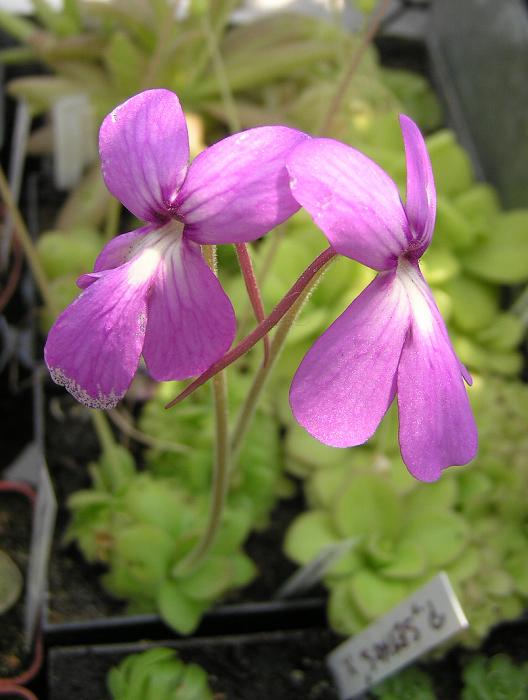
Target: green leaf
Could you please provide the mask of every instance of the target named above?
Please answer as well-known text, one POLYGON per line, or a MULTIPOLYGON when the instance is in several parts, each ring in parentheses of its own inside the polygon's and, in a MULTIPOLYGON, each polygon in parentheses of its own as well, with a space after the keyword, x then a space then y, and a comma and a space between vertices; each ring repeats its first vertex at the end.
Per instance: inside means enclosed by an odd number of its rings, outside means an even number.
POLYGON ((147 524, 127 525, 114 533, 115 541, 113 559, 116 563, 127 567, 130 577, 139 584, 143 584, 147 586, 160 584, 167 575, 175 547, 173 539, 168 533, 157 527, 147 524))
POLYGON ((255 577, 257 573, 257 568, 255 564, 247 555, 242 552, 237 552, 230 556, 230 563, 232 568, 231 581, 231 585, 235 587, 242 587, 248 585, 255 577))
POLYGON ((381 572, 384 577, 391 579, 412 579, 417 578, 425 574, 427 562, 427 558, 422 547, 413 541, 403 540, 395 545, 392 560, 388 565, 381 567, 381 572))
POLYGON ((468 154, 457 144, 454 133, 447 130, 441 130, 426 139, 427 148, 431 158, 436 188, 439 193, 449 196, 459 194, 469 189, 474 180, 474 174, 468 154))
POLYGON ((349 581, 343 580, 333 584, 330 590, 328 604, 328 616, 329 622, 333 630, 340 634, 346 635, 350 635, 355 633, 362 629, 369 621, 367 617, 360 612, 351 595, 349 581))
POLYGON ((378 533, 382 536, 393 536, 397 537, 403 517, 402 505, 395 491, 387 484, 374 475, 361 475, 353 478, 336 503, 332 518, 339 532, 346 537, 350 537, 365 534, 378 533))
POLYGON ((166 581, 160 588, 157 598, 157 603, 160 614, 166 623, 179 633, 184 634, 190 634, 196 629, 208 604, 201 601, 192 600, 183 593, 178 582, 172 581, 166 581))
POLYGON ((453 513, 434 512, 411 515, 409 520, 404 526, 404 532, 402 536, 422 547, 426 554, 430 569, 435 570, 451 562, 464 550, 467 544, 469 533, 468 525, 462 517, 453 513))
POLYGON ((465 256, 463 260, 464 267, 473 274, 487 281, 500 284, 513 284, 528 281, 528 210, 522 209, 504 212, 494 220, 493 232, 488 238, 480 243, 478 247, 465 256))
POLYGON ((474 226, 481 228, 488 229, 493 222, 494 218, 500 211, 500 205, 496 191, 491 185, 483 183, 475 183, 472 187, 456 197, 454 203, 456 210, 470 222, 474 226))
POLYGON ((470 546, 465 548, 458 558, 446 567, 447 572, 451 581, 457 583, 463 582, 475 576, 479 570, 481 563, 481 556, 479 550, 475 547, 470 546))
POLYGON ((323 548, 340 540, 339 536, 335 530, 330 516, 322 511, 309 511, 302 514, 295 519, 286 534, 283 546, 284 551, 289 558, 300 564, 306 564, 319 554, 323 548))
POLYGON ((188 507, 178 489, 174 488, 171 482, 166 480, 154 480, 146 474, 142 474, 131 484, 124 497, 124 506, 131 516, 143 523, 157 527, 176 538, 189 530, 191 525, 191 519, 188 507))
POLYGON ((351 594, 361 613, 370 620, 376 619, 387 612, 398 603, 401 602, 410 591, 409 585, 400 581, 387 580, 367 570, 363 570, 354 575, 349 585, 351 594))
POLYGON ((425 277, 430 285, 441 285, 453 278, 460 272, 460 265, 457 259, 449 249, 440 245, 438 245, 429 249, 421 261, 422 270, 425 277))
POLYGON ((524 596, 528 598, 528 568, 526 560, 526 551, 521 551, 508 559, 506 565, 507 570, 513 578, 516 590, 524 596))
POLYGON ((201 601, 210 601, 218 597, 224 593, 230 585, 232 580, 232 570, 228 557, 209 555, 196 569, 189 574, 180 576, 174 575, 183 594, 191 599, 201 601))
POLYGON ((429 512, 451 510, 455 504, 458 494, 457 481, 448 474, 444 474, 443 478, 433 483, 417 483, 412 491, 408 494, 405 502, 407 517, 414 517, 420 515, 427 516, 429 512))
POLYGON ((0 616, 8 610, 16 603, 21 594, 23 586, 23 577, 20 571, 12 559, 4 551, 0 550, 0 616))
POLYGON ((372 695, 380 700, 437 700, 432 681, 429 675, 415 666, 403 669, 380 684, 373 687, 370 691, 372 695))
POLYGON ((466 277, 457 277, 446 283, 445 289, 452 299, 452 320, 460 330, 471 333, 488 326, 493 322, 499 310, 497 298, 498 294, 496 289, 479 281, 466 277))
MULTIPOLYGON (((207 674, 202 668, 195 664, 189 664, 186 667, 179 686, 170 700, 213 700, 214 696, 208 684, 207 674)), ((158 698, 153 698, 153 700, 158 700, 158 698)))
POLYGON ((523 323, 518 317, 508 313, 501 313, 495 317, 491 325, 478 331, 475 335, 476 341, 483 346, 498 351, 506 351, 516 349, 522 340, 525 331, 523 323))
POLYGON ((113 35, 104 53, 104 60, 115 86, 121 95, 127 95, 136 93, 139 87, 138 78, 145 73, 147 63, 146 56, 132 41, 127 34, 122 31, 117 31, 113 35))
POLYGON ((453 205, 452 201, 440 195, 437 201, 437 211, 435 229, 435 241, 443 246, 447 245, 455 251, 463 251, 472 248, 475 244, 479 236, 479 232, 475 224, 468 219, 457 207, 453 205))

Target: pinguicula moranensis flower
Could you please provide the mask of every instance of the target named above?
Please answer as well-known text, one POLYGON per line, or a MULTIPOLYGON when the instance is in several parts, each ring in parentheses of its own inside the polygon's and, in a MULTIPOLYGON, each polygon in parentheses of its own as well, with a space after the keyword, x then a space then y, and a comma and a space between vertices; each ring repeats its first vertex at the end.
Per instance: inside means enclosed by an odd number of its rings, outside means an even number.
POLYGON ((231 346, 236 329, 234 310, 221 285, 201 255, 200 244, 242 243, 259 238, 300 208, 290 191, 285 159, 290 150, 308 136, 294 129, 280 126, 257 127, 226 138, 202 152, 189 166, 188 134, 184 115, 176 94, 158 88, 138 94, 117 107, 102 122, 99 144, 104 180, 110 192, 147 225, 112 239, 97 258, 93 271, 77 280, 83 292, 57 319, 48 336, 44 356, 53 379, 68 389, 76 399, 93 408, 111 408, 123 397, 135 373, 142 353, 151 376, 157 380, 183 379, 201 373, 231 346))
POLYGON ((471 378, 456 356, 430 289, 420 271, 419 260, 431 242, 436 215, 436 196, 431 164, 422 135, 412 120, 402 115, 400 119, 407 163, 407 192, 405 205, 401 201, 397 186, 379 166, 357 150, 331 139, 314 139, 299 145, 287 159, 293 195, 310 214, 338 253, 358 261, 378 271, 378 275, 312 346, 295 374, 290 391, 290 404, 297 421, 318 440, 331 446, 344 447, 359 445, 371 437, 396 395, 399 414, 399 439, 402 457, 411 473, 420 480, 435 481, 444 467, 468 463, 477 453, 477 432, 463 379, 471 384, 471 378))

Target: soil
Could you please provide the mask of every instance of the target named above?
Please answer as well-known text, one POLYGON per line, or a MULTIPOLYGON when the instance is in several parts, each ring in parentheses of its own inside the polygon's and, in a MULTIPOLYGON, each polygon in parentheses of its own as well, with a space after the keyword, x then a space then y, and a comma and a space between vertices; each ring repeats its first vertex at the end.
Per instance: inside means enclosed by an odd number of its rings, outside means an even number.
MULTIPOLYGON (((7 552, 23 573, 27 571, 31 531, 32 507, 28 499, 19 494, 0 491, 0 541, 2 549, 7 552)), ((30 666, 32 654, 25 651, 23 633, 25 588, 17 603, 9 610, 0 617, 1 632, 0 637, 0 678, 14 678, 30 666)))
MULTIPOLYGON (((215 692, 215 700, 268 700, 272 697, 276 700, 337 700, 337 694, 325 665, 325 655, 336 645, 337 639, 330 631, 317 629, 282 633, 270 633, 253 637, 242 637, 193 640, 186 642, 162 644, 178 649, 182 660, 199 664, 208 672, 210 684, 215 692)), ((49 700, 65 700, 74 697, 78 700, 109 700, 110 696, 104 687, 107 671, 122 660, 127 653, 133 653, 146 648, 133 645, 121 646, 117 652, 110 647, 55 649, 50 652, 49 679, 49 700)))

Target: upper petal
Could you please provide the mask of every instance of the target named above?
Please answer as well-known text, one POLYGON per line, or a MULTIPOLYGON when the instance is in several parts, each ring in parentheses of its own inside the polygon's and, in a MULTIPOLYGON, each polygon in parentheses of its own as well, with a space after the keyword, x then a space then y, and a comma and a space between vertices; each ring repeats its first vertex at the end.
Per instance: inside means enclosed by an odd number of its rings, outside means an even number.
POLYGON ((337 252, 378 270, 385 270, 396 266, 397 257, 408 247, 407 219, 395 183, 378 165, 358 151, 337 141, 325 138, 306 141, 297 147, 288 158, 287 167, 291 176, 291 187, 294 197, 311 215, 337 252))
POLYGON ((189 158, 189 148, 186 121, 177 96, 168 90, 156 89, 139 93, 118 106, 104 119, 99 136, 99 146, 103 176, 108 189, 134 214, 145 221, 154 222, 168 218, 168 210, 185 177, 189 158))
POLYGON ((436 193, 431 163, 424 139, 416 124, 408 117, 400 114, 400 122, 405 148, 407 172, 407 194, 405 207, 412 239, 412 246, 416 251, 417 258, 421 256, 430 244, 434 228, 436 212, 436 193))
POLYGON ((399 275, 408 293, 411 309, 411 327, 404 346, 398 370, 397 385, 399 413, 399 438, 403 459, 412 474, 419 479, 429 482, 438 479, 443 469, 448 466, 465 464, 475 457, 477 449, 477 430, 463 380, 460 363, 451 345, 445 325, 427 284, 416 266, 405 262, 405 267, 399 271, 399 275))
POLYGON ((250 129, 222 140, 199 154, 192 163, 176 203, 178 215, 185 221, 188 236, 198 243, 235 243, 253 240, 261 236, 286 219, 299 209, 299 205, 291 195, 288 174, 285 167, 286 157, 297 144, 310 137, 300 131, 282 126, 267 126, 250 129))
POLYGON ((232 343, 236 330, 235 316, 231 303, 222 288, 218 280, 204 260, 197 244, 183 239, 168 250, 158 270, 148 301, 148 321, 143 353, 149 372, 157 380, 183 379, 200 374, 224 354, 232 343))
POLYGON ((58 318, 49 333, 44 352, 45 360, 54 381, 63 386, 80 402, 90 407, 107 409, 115 406, 125 393, 136 371, 143 344, 146 322, 146 297, 153 273, 159 262, 151 256, 150 261, 132 261, 120 267, 101 273, 58 318))
POLYGON ((303 360, 293 380, 290 395, 290 404, 296 420, 317 439, 330 446, 345 447, 362 444, 373 434, 394 397, 396 372, 409 322, 409 304, 404 290, 392 271, 378 276, 314 344, 303 360))

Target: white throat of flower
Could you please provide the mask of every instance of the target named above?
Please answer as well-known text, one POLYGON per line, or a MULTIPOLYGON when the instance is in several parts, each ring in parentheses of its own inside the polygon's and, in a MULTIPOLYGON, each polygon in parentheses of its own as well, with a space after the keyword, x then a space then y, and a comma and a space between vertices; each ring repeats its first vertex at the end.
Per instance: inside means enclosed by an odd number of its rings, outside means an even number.
POLYGON ((429 336, 433 334, 434 330, 434 325, 433 316, 427 298, 427 285, 419 273, 417 266, 402 256, 399 259, 396 274, 398 280, 404 288, 408 298, 412 315, 416 328, 425 336, 429 336))
POLYGON ((183 224, 173 220, 163 226, 152 231, 146 234, 141 241, 134 246, 128 255, 128 259, 132 261, 128 274, 128 283, 135 285, 141 285, 153 276, 170 248, 179 246, 182 239, 183 229, 183 224))

